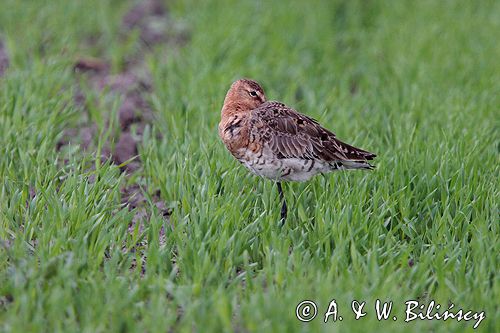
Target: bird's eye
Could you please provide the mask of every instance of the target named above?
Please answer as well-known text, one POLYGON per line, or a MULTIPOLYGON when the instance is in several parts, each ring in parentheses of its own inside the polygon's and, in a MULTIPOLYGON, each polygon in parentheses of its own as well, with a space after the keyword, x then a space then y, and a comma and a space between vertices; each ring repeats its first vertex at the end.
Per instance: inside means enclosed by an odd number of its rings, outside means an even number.
POLYGON ((249 94, 253 97, 257 97, 257 95, 256 91, 250 91, 249 94))

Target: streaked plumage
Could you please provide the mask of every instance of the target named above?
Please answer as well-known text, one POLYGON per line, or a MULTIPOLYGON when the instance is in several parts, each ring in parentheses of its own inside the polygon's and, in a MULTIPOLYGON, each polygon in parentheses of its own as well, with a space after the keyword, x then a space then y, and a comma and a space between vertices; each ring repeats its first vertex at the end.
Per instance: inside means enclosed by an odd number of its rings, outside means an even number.
POLYGON ((315 120, 298 112, 282 103, 274 101, 265 101, 265 96, 262 90, 255 81, 247 80, 238 80, 232 85, 222 109, 222 117, 219 127, 219 134, 231 153, 252 172, 258 175, 277 180, 304 181, 317 174, 340 169, 369 169, 373 167, 366 161, 374 159, 375 155, 364 150, 356 148, 341 141, 330 131, 324 128, 315 120), (239 103, 231 98, 231 89, 244 89, 249 88, 262 93, 262 101, 259 105, 251 109, 245 108, 245 103, 239 103))
MULTIPOLYGON (((319 173, 324 173, 341 169, 373 169, 369 162, 377 155, 347 144, 337 139, 334 133, 324 128, 315 120, 298 112, 282 103, 274 101, 267 101, 263 90, 257 82, 245 78, 234 82, 226 95, 221 113, 221 120, 219 124, 219 134, 226 146, 233 156, 255 174, 277 181, 280 194, 284 202, 280 181, 304 181, 319 173)), ((282 218, 286 218, 286 206, 285 201, 282 211, 282 218)))

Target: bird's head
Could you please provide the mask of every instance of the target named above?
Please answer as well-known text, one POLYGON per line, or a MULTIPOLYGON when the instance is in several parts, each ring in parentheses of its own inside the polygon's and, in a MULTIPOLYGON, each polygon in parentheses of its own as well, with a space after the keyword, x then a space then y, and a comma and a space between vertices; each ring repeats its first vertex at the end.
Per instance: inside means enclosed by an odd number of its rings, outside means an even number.
POLYGON ((235 107, 243 111, 248 111, 256 108, 266 101, 266 97, 263 90, 259 84, 255 81, 248 79, 239 79, 232 84, 226 95, 224 102, 224 106, 230 107, 235 107))

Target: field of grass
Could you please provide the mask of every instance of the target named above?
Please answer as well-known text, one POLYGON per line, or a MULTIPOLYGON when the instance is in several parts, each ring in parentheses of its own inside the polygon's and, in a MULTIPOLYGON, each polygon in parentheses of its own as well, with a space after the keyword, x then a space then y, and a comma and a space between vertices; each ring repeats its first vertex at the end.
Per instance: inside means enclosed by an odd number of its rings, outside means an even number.
POLYGON ((168 32, 168 40, 145 47, 136 28, 124 34, 122 19, 134 3, 130 1, 29 1, 3 0, 0 12, 0 39, 10 63, 0 80, 0 332, 317 332, 454 332, 473 331, 474 321, 415 320, 405 323, 405 300, 436 301, 443 309, 485 311, 486 317, 475 331, 500 332, 500 180, 500 42, 500 1, 228 1, 168 1, 168 15, 157 18, 156 26, 168 32), (279 224, 280 203, 274 183, 251 175, 231 157, 216 134, 221 105, 231 81, 247 76, 261 82, 269 99, 278 99, 321 122, 344 140, 378 154, 375 171, 340 172, 285 186, 290 216, 283 228, 279 224), (153 116, 138 139, 139 169, 124 174, 114 162, 97 158, 106 145, 114 146, 121 130, 115 117, 123 95, 91 89, 86 75, 75 75, 74 64, 83 57, 108 61, 110 74, 123 72, 129 58, 140 57, 152 87, 144 94, 153 116), (80 148, 78 134, 59 150, 58 143, 68 131, 88 122, 96 127, 90 150, 80 148), (316 301, 319 315, 305 324, 296 319, 296 305, 304 299, 316 301), (140 207, 132 208, 123 203, 123 188, 140 185, 145 199, 140 207), (386 321, 375 318, 375 299, 394 302, 392 316, 386 321), (330 300, 335 299, 342 321, 323 323, 330 300), (366 301, 366 316, 355 321, 351 301, 366 301), (82 89, 87 97, 83 106, 73 96, 82 89))

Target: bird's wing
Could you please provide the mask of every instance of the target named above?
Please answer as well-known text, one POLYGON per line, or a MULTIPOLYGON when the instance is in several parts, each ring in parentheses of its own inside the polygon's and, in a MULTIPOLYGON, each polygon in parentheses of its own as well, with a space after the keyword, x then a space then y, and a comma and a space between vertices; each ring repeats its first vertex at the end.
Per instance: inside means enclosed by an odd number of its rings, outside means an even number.
POLYGON ((282 158, 320 159, 326 161, 365 161, 373 159, 376 155, 355 147, 349 145, 337 139, 335 134, 322 127, 317 121, 294 110, 279 102, 271 101, 264 103, 257 108, 251 111, 249 119, 250 123, 250 136, 257 137, 265 144, 272 149, 273 153, 282 158))

